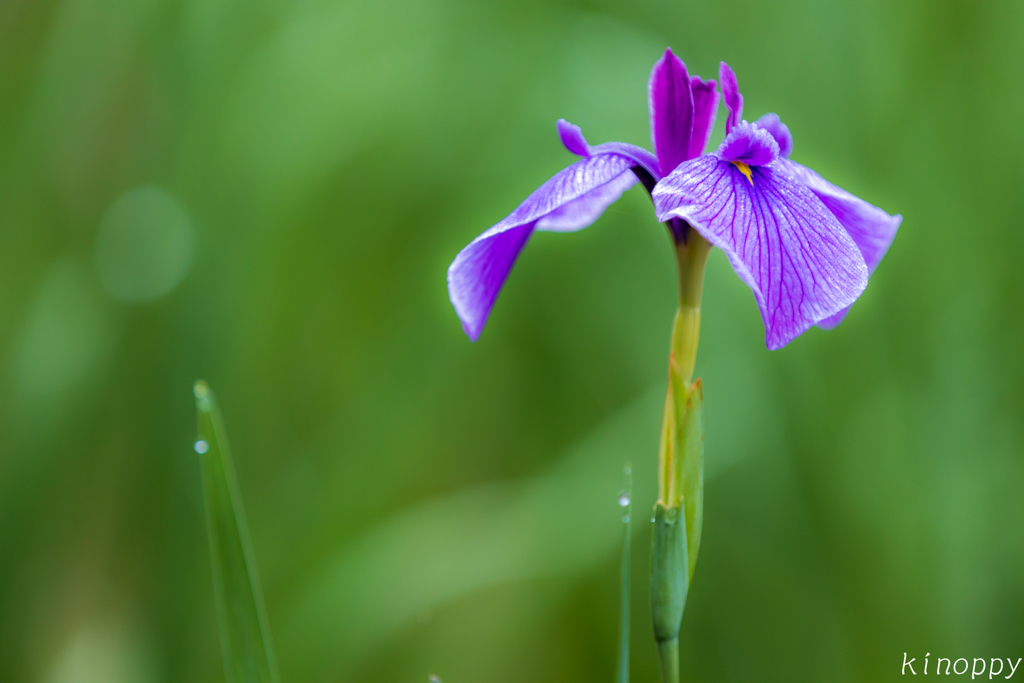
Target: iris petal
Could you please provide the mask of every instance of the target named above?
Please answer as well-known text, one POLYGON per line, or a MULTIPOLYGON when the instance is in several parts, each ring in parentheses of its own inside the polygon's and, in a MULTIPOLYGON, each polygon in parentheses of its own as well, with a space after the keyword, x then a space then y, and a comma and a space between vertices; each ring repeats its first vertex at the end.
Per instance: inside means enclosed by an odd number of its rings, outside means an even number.
POLYGON ((656 182, 663 176, 660 172, 657 158, 644 148, 627 143, 615 142, 608 142, 591 147, 590 150, 593 155, 614 155, 626 158, 633 162, 633 165, 642 167, 649 172, 656 182))
POLYGON ((556 174, 533 193, 506 218, 480 235, 458 254, 448 269, 448 288, 451 301, 467 335, 474 341, 480 336, 494 302, 518 255, 535 229, 559 231, 578 230, 590 224, 636 180, 630 168, 637 163, 634 159, 619 154, 597 153, 598 148, 591 148, 595 155, 583 159, 556 174))
POLYGON ((695 76, 690 78, 690 88, 694 103, 694 112, 689 151, 687 159, 694 158, 703 154, 712 133, 717 113, 720 98, 715 80, 704 81, 699 77, 695 76))
POLYGON ((591 155, 590 147, 583 134, 580 127, 570 123, 563 119, 559 119, 556 124, 557 131, 561 141, 567 150, 581 157, 586 157, 591 155))
POLYGON ((743 163, 749 166, 760 166, 769 164, 777 158, 779 151, 778 145, 774 138, 766 131, 746 122, 735 125, 721 144, 715 154, 720 158, 726 161, 743 163))
POLYGON ((869 273, 873 273, 889 248, 902 221, 902 215, 892 215, 827 181, 814 171, 796 162, 786 159, 780 161, 781 169, 805 185, 823 202, 849 234, 860 250, 866 263, 869 273))
POLYGON ((766 328, 766 343, 769 349, 779 349, 813 325, 852 304, 867 285, 867 268, 857 246, 829 210, 810 190, 773 164, 751 168, 754 182, 750 184, 735 165, 712 154, 685 163, 658 184, 653 194, 658 220, 675 217, 685 220, 709 242, 724 250, 737 274, 753 291, 766 328))
POLYGON ((776 113, 768 113, 758 119, 754 125, 767 131, 777 142, 779 149, 779 155, 783 157, 788 157, 792 150, 793 143, 791 134, 789 128, 780 119, 776 113))
POLYGON ((648 84, 648 100, 652 143, 663 175, 670 173, 682 162, 690 158, 689 153, 693 118, 694 104, 690 88, 690 79, 684 63, 669 48, 652 68, 648 84))
POLYGON ((631 159, 635 165, 644 168, 656 181, 660 179, 662 175, 659 168, 658 159, 646 149, 629 143, 613 142, 603 143, 596 146, 590 146, 583 135, 580 127, 570 123, 563 119, 558 119, 557 128, 560 139, 567 150, 579 156, 586 157, 604 154, 614 154, 631 159))
POLYGON ((739 91, 737 79, 734 72, 725 62, 721 62, 719 72, 720 85, 722 90, 723 98, 729 111, 726 123, 726 134, 730 133, 732 128, 742 120, 743 98, 739 91))
MULTIPOLYGON (((883 210, 830 183, 814 171, 788 159, 779 159, 780 168, 811 190, 825 205, 852 238, 865 260, 869 275, 874 271, 888 250, 902 221, 902 215, 890 215, 883 210)), ((848 308, 817 323, 819 327, 830 329, 839 324, 848 312, 848 308)))
POLYGON ((637 182, 637 177, 631 172, 626 172, 606 183, 597 187, 578 198, 560 206, 537 221, 536 230, 556 232, 570 232, 582 229, 592 224, 605 210, 608 206, 618 200, 622 194, 637 182))

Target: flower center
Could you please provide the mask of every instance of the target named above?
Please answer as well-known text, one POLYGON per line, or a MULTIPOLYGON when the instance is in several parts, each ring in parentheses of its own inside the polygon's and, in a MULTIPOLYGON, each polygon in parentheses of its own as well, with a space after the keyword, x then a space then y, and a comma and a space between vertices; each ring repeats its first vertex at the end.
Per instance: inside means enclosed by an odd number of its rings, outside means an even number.
POLYGON ((753 184, 751 170, 748 164, 740 161, 733 161, 729 163, 732 163, 739 169, 741 173, 745 175, 752 186, 753 184))

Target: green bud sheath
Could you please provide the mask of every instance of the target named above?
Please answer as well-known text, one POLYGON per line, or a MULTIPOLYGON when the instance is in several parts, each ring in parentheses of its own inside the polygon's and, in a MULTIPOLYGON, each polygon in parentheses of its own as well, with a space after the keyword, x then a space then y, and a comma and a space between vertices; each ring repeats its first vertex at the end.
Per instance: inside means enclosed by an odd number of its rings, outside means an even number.
POLYGON ((663 497, 655 506, 652 558, 651 591, 653 625, 662 665, 663 682, 670 683, 678 682, 678 637, 690 582, 693 575, 701 534, 703 506, 703 424, 702 382, 698 379, 685 392, 678 374, 672 373, 666 412, 665 440, 662 454, 666 463, 663 497))
POLYGON ((661 657, 663 678, 666 682, 678 680, 678 636, 687 595, 689 580, 685 521, 681 504, 667 509, 660 501, 655 507, 651 585, 652 613, 655 635, 661 657))

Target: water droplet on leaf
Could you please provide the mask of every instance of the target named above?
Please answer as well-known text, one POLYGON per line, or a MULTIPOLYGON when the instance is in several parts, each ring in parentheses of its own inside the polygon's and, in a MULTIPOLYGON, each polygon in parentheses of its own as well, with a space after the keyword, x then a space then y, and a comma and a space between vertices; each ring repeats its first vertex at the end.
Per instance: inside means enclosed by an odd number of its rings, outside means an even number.
POLYGON ((618 503, 621 507, 625 507, 629 505, 631 501, 629 493, 624 491, 619 495, 618 499, 618 503))
POLYGON ((194 450, 199 454, 204 454, 208 451, 209 447, 208 443, 201 439, 194 442, 194 450))

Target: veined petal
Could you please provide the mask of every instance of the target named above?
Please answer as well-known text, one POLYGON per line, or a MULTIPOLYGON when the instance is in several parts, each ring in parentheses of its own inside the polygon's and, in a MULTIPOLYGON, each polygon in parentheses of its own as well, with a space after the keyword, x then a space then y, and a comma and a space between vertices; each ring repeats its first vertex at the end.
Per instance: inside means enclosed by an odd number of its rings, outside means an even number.
POLYGON ((690 87, 690 78, 683 62, 669 48, 655 64, 650 75, 648 85, 648 96, 651 136, 654 151, 659 161, 662 175, 666 175, 689 157, 694 105, 690 87))
MULTIPOLYGON (((828 182, 813 170, 788 159, 779 159, 779 167, 811 190, 825 205, 851 237, 863 256, 869 273, 873 273, 889 248, 902 221, 902 215, 890 215, 883 210, 828 182)), ((840 323, 848 311, 849 307, 817 323, 822 328, 831 329, 840 323)))
POLYGON ((788 157, 792 150, 793 143, 791 134, 788 128, 775 113, 768 113, 758 119, 754 124, 756 126, 767 131, 777 142, 779 149, 779 155, 783 157, 788 157))
POLYGON ((496 298, 521 250, 535 229, 562 230, 579 229, 588 225, 634 181, 630 168, 636 164, 633 159, 617 154, 596 154, 579 161, 556 174, 533 193, 506 218, 480 235, 459 253, 449 267, 447 276, 450 299, 467 335, 474 341, 479 337, 496 298), (540 223, 549 215, 552 221, 546 227, 540 223), (621 178, 627 175, 629 183, 621 178), (607 183, 613 187, 603 188, 607 183))
POLYGON ((873 273, 889 248, 902 221, 902 215, 892 215, 827 181, 814 171, 798 163, 788 159, 780 159, 779 164, 781 169, 810 189, 825 205, 837 219, 857 245, 865 260, 869 274, 873 273))
POLYGON ((736 273, 753 291, 766 328, 766 343, 769 349, 779 349, 813 325, 852 304, 867 285, 867 267, 856 245, 829 210, 806 187, 773 164, 751 168, 753 183, 733 164, 712 154, 685 163, 658 184, 653 194, 657 217, 661 222, 675 216, 686 221, 706 239, 726 253, 736 273))
POLYGON ((742 120, 743 98, 738 89, 738 84, 734 71, 724 62, 720 62, 719 77, 722 94, 729 112, 726 123, 726 134, 730 133, 732 128, 742 120))
POLYGON ((633 162, 633 166, 639 166, 646 170, 656 181, 661 179, 662 175, 659 170, 658 160, 652 153, 641 147, 627 143, 617 142, 608 142, 591 147, 591 154, 596 155, 614 155, 626 158, 633 162))
POLYGON ((623 193, 639 181, 632 171, 627 171, 610 181, 563 205, 537 220, 535 230, 558 232, 570 232, 579 230, 592 224, 605 210, 608 206, 618 200, 623 193))
POLYGON ((687 159, 695 158, 703 154, 711 135, 716 117, 719 103, 719 95, 716 82, 713 80, 703 81, 700 77, 694 76, 690 78, 690 88, 694 104, 693 122, 689 150, 687 159))

